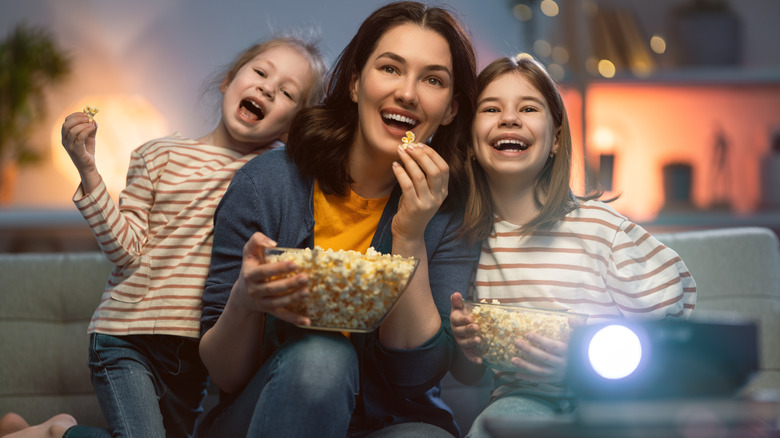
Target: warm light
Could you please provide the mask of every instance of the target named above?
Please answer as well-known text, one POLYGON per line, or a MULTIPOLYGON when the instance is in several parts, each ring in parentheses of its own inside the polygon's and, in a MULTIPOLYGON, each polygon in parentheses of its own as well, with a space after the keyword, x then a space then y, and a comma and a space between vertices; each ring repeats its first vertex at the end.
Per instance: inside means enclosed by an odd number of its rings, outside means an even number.
POLYGON ((593 370, 604 378, 613 380, 627 377, 635 371, 639 365, 642 355, 642 347, 639 337, 627 327, 620 325, 610 325, 601 329, 592 337, 588 346, 588 357, 593 370))
POLYGON ((597 68, 599 73, 606 78, 612 78, 615 76, 616 70, 615 66, 610 60, 603 59, 598 62, 597 68))
POLYGON ((592 139, 593 143, 598 149, 598 151, 603 153, 614 152, 615 147, 616 143, 616 135, 611 129, 600 127, 595 130, 592 135, 592 139))
POLYGON ((533 47, 534 51, 538 56, 543 57, 550 57, 552 50, 552 48, 549 42, 545 40, 538 40, 534 42, 533 47))
POLYGON ((515 57, 516 60, 520 60, 524 58, 528 58, 533 59, 533 56, 530 54, 526 52, 519 52, 515 57))
POLYGON ((71 159, 62 146, 61 125, 67 115, 79 111, 87 105, 99 108, 99 112, 95 117, 98 127, 95 152, 97 167, 110 193, 115 198, 123 188, 124 190, 130 155, 133 150, 152 139, 162 137, 171 133, 163 116, 143 97, 136 95, 96 95, 84 97, 73 105, 70 110, 56 118, 57 122, 52 129, 52 152, 55 166, 60 173, 73 182, 74 191, 80 182, 80 178, 71 159))
POLYGON ((549 17, 553 17, 558 15, 559 11, 559 7, 557 3, 553 0, 543 0, 540 5, 541 11, 549 17))
POLYGON ((651 37, 650 44, 651 49, 657 54, 661 54, 665 53, 666 49, 666 43, 665 39, 661 36, 656 34, 651 37))
POLYGON ((533 12, 531 8, 526 4, 521 3, 514 6, 513 11, 514 15, 517 20, 525 22, 530 21, 533 17, 533 12))

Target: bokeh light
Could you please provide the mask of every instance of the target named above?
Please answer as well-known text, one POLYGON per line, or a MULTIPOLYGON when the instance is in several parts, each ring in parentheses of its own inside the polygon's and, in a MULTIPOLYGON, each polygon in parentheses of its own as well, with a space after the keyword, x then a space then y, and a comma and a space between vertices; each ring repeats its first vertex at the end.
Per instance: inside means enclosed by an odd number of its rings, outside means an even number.
POLYGON ((533 12, 531 8, 527 4, 523 3, 519 3, 513 7, 513 13, 516 19, 522 22, 527 22, 533 20, 533 12))
POLYGON ((557 3, 553 0, 543 0, 540 5, 542 13, 549 17, 556 17, 559 13, 559 7, 557 3))
POLYGON ((651 37, 650 42, 650 46, 652 51, 658 54, 663 54, 666 50, 666 40, 661 36, 656 34, 651 37))
POLYGON ((605 78, 612 78, 616 75, 616 70, 615 66, 611 61, 604 59, 599 61, 597 66, 599 74, 605 78))

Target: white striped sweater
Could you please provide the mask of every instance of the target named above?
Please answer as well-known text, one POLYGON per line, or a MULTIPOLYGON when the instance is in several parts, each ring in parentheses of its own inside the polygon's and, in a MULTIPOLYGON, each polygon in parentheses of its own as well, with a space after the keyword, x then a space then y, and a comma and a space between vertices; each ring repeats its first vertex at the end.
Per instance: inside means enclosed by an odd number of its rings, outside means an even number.
MULTIPOLYGON (((696 285, 687 268, 676 252, 661 243, 640 226, 628 220, 603 202, 591 200, 583 203, 552 228, 529 236, 517 236, 516 226, 497 218, 493 232, 484 242, 472 293, 474 299, 497 299, 502 303, 515 303, 530 307, 558 310, 568 310, 589 315, 588 323, 597 323, 617 318, 638 319, 688 318, 696 303, 696 285)), ((532 385, 514 379, 513 374, 497 372, 495 397, 516 390, 537 393, 553 393, 560 391, 552 385, 532 385)))
POLYGON ((88 332, 115 335, 148 334, 168 334, 195 338, 199 337, 202 294, 210 263, 213 234, 213 213, 235 172, 265 148, 245 155, 228 149, 202 143, 174 134, 167 137, 148 142, 132 152, 127 177, 127 186, 119 196, 118 206, 114 203, 103 184, 87 195, 79 185, 73 201, 91 228, 103 253, 114 266, 109 277, 100 302, 89 323, 88 332))

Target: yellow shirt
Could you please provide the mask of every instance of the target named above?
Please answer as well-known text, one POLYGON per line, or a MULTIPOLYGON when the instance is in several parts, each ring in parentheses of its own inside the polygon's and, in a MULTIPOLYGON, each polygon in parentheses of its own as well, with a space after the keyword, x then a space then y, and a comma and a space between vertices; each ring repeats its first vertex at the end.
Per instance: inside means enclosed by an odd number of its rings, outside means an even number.
POLYGON ((315 180, 313 200, 315 225, 314 230, 314 243, 324 249, 341 250, 353 250, 365 253, 371 243, 386 203, 389 199, 389 195, 385 197, 376 199, 364 199, 350 190, 345 197, 324 194, 315 180))

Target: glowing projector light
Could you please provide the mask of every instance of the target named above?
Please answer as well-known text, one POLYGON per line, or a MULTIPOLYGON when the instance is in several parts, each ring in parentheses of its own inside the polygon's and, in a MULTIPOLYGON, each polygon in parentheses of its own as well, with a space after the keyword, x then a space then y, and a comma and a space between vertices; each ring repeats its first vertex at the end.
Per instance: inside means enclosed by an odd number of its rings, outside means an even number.
POLYGON ((573 396, 582 400, 631 400, 688 397, 732 397, 758 368, 757 326, 755 322, 728 324, 665 320, 654 321, 595 324, 578 327, 573 330, 569 344, 567 373, 564 381, 573 396))
POLYGON ((607 379, 620 379, 628 376, 636 370, 640 363, 642 355, 642 347, 639 337, 627 327, 620 325, 609 325, 599 330, 592 338, 588 348, 588 357, 591 365, 597 374, 607 379))

